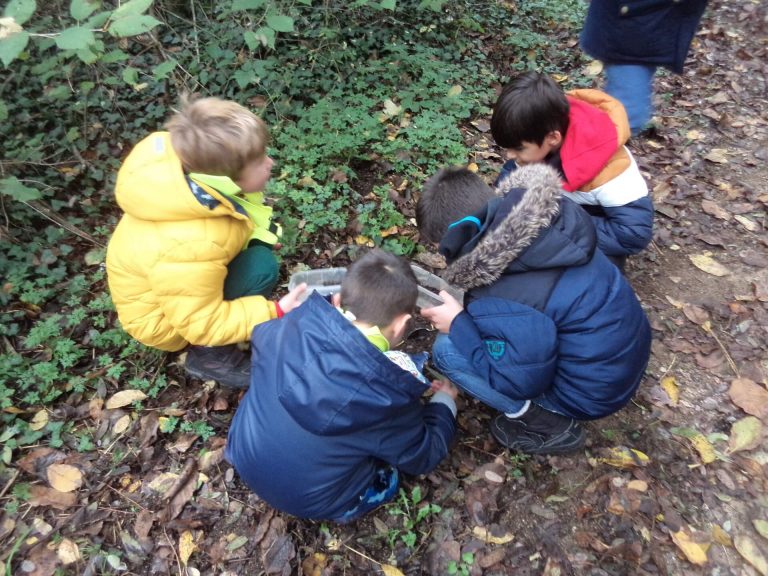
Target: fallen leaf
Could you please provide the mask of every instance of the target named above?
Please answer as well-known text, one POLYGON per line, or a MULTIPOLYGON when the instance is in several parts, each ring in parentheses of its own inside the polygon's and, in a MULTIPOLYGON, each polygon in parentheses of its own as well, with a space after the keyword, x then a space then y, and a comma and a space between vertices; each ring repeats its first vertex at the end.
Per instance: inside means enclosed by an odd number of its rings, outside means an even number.
POLYGON ((598 60, 592 60, 588 65, 584 67, 584 75, 591 77, 596 77, 600 75, 603 69, 603 63, 598 60))
POLYGON ((30 496, 27 501, 30 506, 49 506, 59 510, 65 510, 75 505, 77 501, 77 497, 75 493, 69 492, 65 493, 52 488, 40 485, 34 485, 30 487, 30 496))
POLYGON ((692 444, 699 454, 702 463, 707 464, 714 462, 717 458, 714 448, 707 438, 702 434, 698 433, 689 438, 692 444))
POLYGON ((127 430, 131 423, 130 415, 126 414, 118 419, 113 426, 113 434, 121 434, 127 430))
POLYGON ((473 529, 473 535, 487 543, 490 543, 500 545, 506 544, 514 540, 514 536, 511 532, 507 532, 499 536, 492 534, 486 527, 480 526, 475 526, 473 529))
POLYGON ((729 395, 734 404, 749 414, 757 417, 761 419, 768 415, 768 391, 751 380, 744 378, 740 378, 732 381, 729 391, 729 395))
POLYGON ((47 411, 43 409, 37 412, 32 419, 29 424, 29 429, 36 431, 43 429, 48 423, 49 419, 47 411))
POLYGON ((195 542, 195 538, 193 534, 190 530, 186 530, 180 535, 178 549, 179 547, 179 556, 182 563, 186 566, 193 552, 197 550, 197 546, 195 542))
POLYGON ((734 538, 734 546, 744 559, 748 562, 763 576, 768 576, 768 561, 751 537, 744 535, 739 535, 734 538))
POLYGON ((240 548, 245 545, 248 541, 248 537, 244 536, 237 536, 231 533, 228 537, 229 541, 226 548, 229 552, 234 551, 240 548))
POLYGON ((110 410, 123 407, 131 404, 136 401, 144 400, 147 397, 145 393, 139 390, 125 390, 116 393, 106 401, 105 408, 110 410))
POLYGON ((704 159, 714 163, 723 164, 728 163, 727 154, 727 150, 723 149, 712 149, 708 154, 704 156, 704 159))
POLYGON ((641 451, 621 446, 609 448, 607 457, 598 458, 599 461, 614 467, 621 468, 632 468, 640 466, 646 466, 650 461, 649 457, 641 451))
POLYGON ((404 576, 403 572, 397 568, 391 565, 385 564, 381 564, 380 566, 385 576, 404 576))
POLYGON ((768 521, 760 519, 753 519, 753 525, 758 533, 764 538, 768 540, 768 521))
POLYGON ((633 490, 645 493, 648 489, 648 482, 641 480, 631 480, 627 485, 627 489, 633 490))
POLYGON ((402 111, 402 106, 398 105, 391 99, 387 98, 383 103, 384 111, 383 116, 386 118, 390 118, 397 115, 402 111))
POLYGON ((731 538, 728 534, 723 528, 716 524, 712 526, 712 537, 715 542, 724 546, 733 546, 733 542, 731 538))
POLYGON ((720 277, 725 276, 730 274, 730 271, 724 266, 708 255, 700 254, 689 255, 689 258, 694 265, 701 270, 709 274, 720 277))
POLYGON ((670 404, 673 406, 677 406, 679 401, 679 389, 674 376, 667 376, 662 379, 660 384, 669 397, 670 399, 670 404))
POLYGON ((66 464, 52 464, 47 468, 46 473, 48 481, 53 488, 61 492, 73 492, 82 486, 83 482, 82 472, 77 467, 66 464))
POLYGON ((735 215, 734 218, 737 221, 746 229, 751 232, 755 232, 759 230, 760 227, 758 223, 744 216, 739 215, 735 215))
POLYGON ((223 460, 224 456, 224 447, 214 450, 206 451, 199 459, 199 468, 201 471, 205 471, 219 464, 223 460))
POLYGON ((682 308, 684 315, 692 322, 698 325, 702 325, 709 319, 709 315, 706 310, 698 306, 691 304, 685 303, 682 308))
POLYGON ((709 543, 701 543, 693 541, 688 533, 681 529, 680 531, 671 533, 672 540, 681 550, 687 558, 689 562, 700 566, 706 564, 707 560, 707 552, 709 547, 709 543))
POLYGON ((759 419, 753 416, 747 416, 734 423, 731 428, 731 434, 729 438, 729 450, 731 453, 745 450, 751 450, 759 446, 762 440, 762 425, 759 419))
POLYGON ((73 541, 67 538, 63 538, 60 543, 57 550, 57 556, 64 566, 78 562, 81 558, 80 551, 78 545, 73 541))
POLYGON ((716 203, 714 201, 705 199, 706 200, 702 200, 702 209, 705 213, 715 217, 716 218, 727 221, 731 219, 731 214, 726 210, 716 203))

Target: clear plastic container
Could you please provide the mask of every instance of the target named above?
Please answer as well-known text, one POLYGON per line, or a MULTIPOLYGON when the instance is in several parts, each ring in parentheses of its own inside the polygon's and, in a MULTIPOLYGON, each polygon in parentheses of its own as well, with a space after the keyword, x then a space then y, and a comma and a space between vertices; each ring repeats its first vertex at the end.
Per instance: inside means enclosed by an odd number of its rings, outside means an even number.
POLYGON ((346 273, 346 268, 342 267, 336 267, 338 268, 314 269, 298 272, 292 275, 289 280, 288 288, 289 292, 301 283, 307 283, 308 288, 299 301, 305 300, 313 290, 324 296, 340 292, 342 279, 346 273))
MULTIPOLYGON (((339 268, 317 269, 308 270, 295 273, 290 278, 288 286, 289 291, 304 282, 309 286, 302 300, 306 298, 312 291, 317 291, 320 295, 325 296, 340 292, 342 280, 346 272, 346 268, 338 267, 339 268)), ((463 292, 449 284, 437 276, 414 264, 410 264, 419 285, 419 291, 416 306, 420 308, 427 308, 441 305, 443 301, 438 294, 440 290, 445 290, 462 303, 463 292)))

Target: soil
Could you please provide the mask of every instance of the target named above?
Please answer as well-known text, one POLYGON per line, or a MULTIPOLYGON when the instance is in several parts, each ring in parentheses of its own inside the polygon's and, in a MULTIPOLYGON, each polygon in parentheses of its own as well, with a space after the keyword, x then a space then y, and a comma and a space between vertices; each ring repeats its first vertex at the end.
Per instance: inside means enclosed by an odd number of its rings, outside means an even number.
MULTIPOLYGON (((81 465, 90 467, 87 506, 58 515, 54 528, 77 527, 73 534, 94 536, 105 550, 116 549, 127 574, 296 574, 318 576, 384 573, 502 575, 768 575, 768 455, 765 429, 768 424, 768 239, 766 232, 768 133, 766 5, 752 1, 711 1, 695 40, 684 75, 657 77, 657 129, 629 143, 652 189, 657 212, 655 240, 644 253, 629 260, 626 275, 638 294, 654 328, 653 354, 644 383, 632 403, 614 416, 587 424, 587 448, 570 456, 545 457, 509 453, 494 442, 487 429, 494 412, 467 397, 460 398, 459 431, 455 447, 436 471, 424 477, 404 479, 405 497, 346 527, 301 520, 276 512, 245 488, 221 456, 223 440, 240 394, 185 379, 181 358, 168 357, 168 370, 178 378, 154 404, 192 410, 212 424, 218 436, 204 442, 193 435, 173 436, 173 444, 157 429, 158 417, 174 416, 168 409, 144 412, 131 439, 115 439, 115 445, 84 457, 81 465), (746 443, 737 441, 734 425, 752 414, 762 424, 746 443), (149 484, 168 471, 173 485, 162 495, 149 484), (440 507, 420 520, 415 511, 427 502, 440 507), (187 542, 194 549, 184 568, 187 542), (413 488, 421 490, 421 502, 414 503, 413 488), (408 547, 402 537, 415 539, 408 547)), ((317 242, 286 265, 344 265, 354 253, 342 238, 320 235, 317 242)), ((487 132, 468 124, 467 139, 476 152, 475 161, 491 173, 500 163, 487 132)), ((405 346, 412 351, 429 349, 434 334, 421 322, 405 346)), ((34 543, 22 545, 15 559, 41 564, 46 546, 34 543)), ((107 573, 102 561, 78 565, 81 574, 107 573)), ((400 198, 404 211, 412 216, 413 200, 400 198)), ((379 168, 375 163, 357 168, 363 172, 379 168)))

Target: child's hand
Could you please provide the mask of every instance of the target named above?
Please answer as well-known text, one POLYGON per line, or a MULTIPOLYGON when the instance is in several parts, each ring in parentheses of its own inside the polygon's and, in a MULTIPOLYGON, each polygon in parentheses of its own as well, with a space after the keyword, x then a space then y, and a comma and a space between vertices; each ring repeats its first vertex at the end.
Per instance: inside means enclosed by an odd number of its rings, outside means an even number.
POLYGON ((451 396, 455 401, 458 395, 458 389, 450 382, 446 380, 433 380, 431 384, 431 390, 434 392, 443 392, 451 396))
POLYGON ((462 312, 463 306, 452 296, 448 292, 443 290, 439 294, 444 303, 442 305, 421 310, 421 315, 433 324, 438 331, 442 333, 448 333, 452 322, 457 315, 462 312))
POLYGON ((297 307, 301 304, 301 297, 307 289, 307 283, 302 283, 279 300, 278 304, 284 313, 287 313, 297 307))

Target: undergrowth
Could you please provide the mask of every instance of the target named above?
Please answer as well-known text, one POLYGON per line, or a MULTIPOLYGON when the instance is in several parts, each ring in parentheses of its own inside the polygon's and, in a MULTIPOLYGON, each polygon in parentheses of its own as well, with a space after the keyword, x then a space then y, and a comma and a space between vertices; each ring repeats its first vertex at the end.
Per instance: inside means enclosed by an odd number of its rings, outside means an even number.
MULTIPOLYGON (((424 179, 441 166, 467 162, 467 151, 462 130, 473 117, 488 115, 496 84, 512 70, 535 67, 555 72, 551 36, 576 27, 582 18, 576 0, 569 0, 567 12, 557 0, 522 3, 462 1, 328 2, 313 7, 311 1, 218 2, 138 1, 121 3, 140 11, 142 26, 132 28, 118 18, 117 3, 59 2, 12 1, 3 15, 17 18, 30 40, 20 51, 0 38, 0 135, 5 153, 0 163, 0 357, 1 461, 7 466, 20 447, 41 444, 91 451, 99 442, 79 421, 51 408, 66 399, 67 407, 122 389, 141 389, 151 398, 162 393, 170 381, 163 354, 137 344, 121 330, 108 294, 103 265, 104 248, 120 214, 112 195, 116 171, 133 144, 162 125, 183 91, 231 98, 259 111, 272 128, 276 167, 269 191, 285 230, 283 258, 318 248, 313 241, 321 231, 342 244, 359 241, 410 256, 416 249, 413 226, 401 213, 397 200, 417 192, 424 179), (495 38, 499 51, 486 54, 487 38, 495 38), (354 167, 366 167, 365 180, 354 167)), ((212 434, 203 422, 179 422, 177 430, 212 434)), ((571 65, 578 56, 560 56, 561 65, 571 65)))

